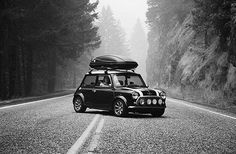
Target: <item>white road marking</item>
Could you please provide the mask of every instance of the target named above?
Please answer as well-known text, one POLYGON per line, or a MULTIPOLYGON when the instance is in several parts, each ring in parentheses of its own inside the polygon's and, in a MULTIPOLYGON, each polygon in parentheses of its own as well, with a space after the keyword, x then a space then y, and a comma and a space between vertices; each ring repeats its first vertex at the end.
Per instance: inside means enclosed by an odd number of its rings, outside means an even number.
POLYGON ((85 142, 91 132, 91 131, 95 125, 99 117, 99 116, 100 115, 96 114, 92 121, 83 133, 79 138, 72 146, 68 151, 67 154, 77 154, 85 142))
POLYGON ((15 107, 21 106, 28 105, 41 102, 48 101, 52 100, 59 99, 73 95, 74 94, 70 94, 68 95, 62 96, 50 98, 48 99, 46 99, 35 101, 24 103, 14 105, 10 105, 9 103, 9 106, 1 107, 0 110, 3 109, 5 109, 15 107))
POLYGON ((227 115, 212 111, 208 109, 206 109, 192 105, 185 103, 185 101, 175 99, 171 98, 166 99, 173 102, 177 102, 185 105, 191 107, 199 109, 205 111, 215 114, 223 116, 229 118, 236 120, 236 117, 234 117, 227 115))
POLYGON ((91 154, 96 153, 96 147, 97 147, 100 136, 101 131, 104 124, 104 119, 101 119, 95 132, 95 133, 94 137, 93 137, 89 147, 88 154, 91 154))

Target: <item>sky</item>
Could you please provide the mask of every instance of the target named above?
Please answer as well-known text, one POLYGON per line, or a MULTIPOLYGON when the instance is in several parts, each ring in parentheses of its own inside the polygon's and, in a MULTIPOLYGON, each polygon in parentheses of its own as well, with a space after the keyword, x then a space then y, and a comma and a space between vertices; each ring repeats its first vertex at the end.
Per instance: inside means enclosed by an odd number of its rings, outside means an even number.
POLYGON ((100 11, 103 6, 105 6, 109 5, 111 8, 113 12, 115 18, 120 21, 120 22, 122 26, 125 30, 128 35, 129 36, 132 32, 132 30, 138 18, 139 18, 143 25, 142 25, 145 29, 145 31, 147 31, 146 24, 145 25, 146 17, 147 5, 147 1, 145 0, 99 0, 98 12, 99 11, 100 11))

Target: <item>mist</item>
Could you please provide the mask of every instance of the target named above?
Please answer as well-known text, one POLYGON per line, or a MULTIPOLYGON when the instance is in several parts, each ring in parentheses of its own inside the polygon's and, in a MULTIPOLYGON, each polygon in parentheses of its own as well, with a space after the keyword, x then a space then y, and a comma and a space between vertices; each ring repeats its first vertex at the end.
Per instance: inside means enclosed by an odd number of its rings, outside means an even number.
POLYGON ((3 0, 1 7, 0 23, 1 27, 0 52, 0 95, 3 100, 7 99, 45 94, 67 89, 74 89, 78 87, 85 74, 89 69, 89 61, 97 56, 111 54, 124 56, 137 61, 139 65, 135 71, 140 73, 150 87, 165 89, 170 96, 178 98, 225 107, 232 105, 235 101, 236 62, 235 37, 235 4, 228 0, 224 3, 207 0, 203 1, 177 0, 107 0, 59 1, 53 2, 46 0, 41 3, 37 1, 29 2, 25 0, 18 2, 10 2, 3 0))
POLYGON ((138 62, 139 67, 136 70, 136 72, 141 74, 146 81, 146 58, 148 46, 147 39, 147 26, 145 23, 146 18, 145 14, 147 7, 146 1, 123 1, 125 0, 117 1, 112 1, 102 0, 98 6, 98 19, 96 23, 99 28, 98 33, 101 38, 101 43, 100 48, 94 51, 93 56, 94 57, 109 54, 113 54, 128 57, 138 62))

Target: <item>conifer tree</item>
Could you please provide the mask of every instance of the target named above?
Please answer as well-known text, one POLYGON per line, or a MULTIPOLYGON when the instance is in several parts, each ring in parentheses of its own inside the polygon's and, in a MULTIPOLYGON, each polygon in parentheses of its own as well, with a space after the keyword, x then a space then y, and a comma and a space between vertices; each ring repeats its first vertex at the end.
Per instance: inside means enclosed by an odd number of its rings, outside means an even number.
POLYGON ((0 91, 1 98, 5 99, 15 96, 22 96, 31 94, 32 90, 37 92, 42 91, 54 92, 57 78, 57 67, 67 62, 65 59, 75 59, 80 56, 83 52, 91 50, 99 46, 100 42, 97 32, 97 28, 93 23, 97 16, 96 12, 94 11, 97 6, 98 2, 90 3, 90 0, 61 0, 57 1, 45 0, 37 0, 33 1, 25 0, 4 0, 0 2, 0 36, 0 84, 2 85, 0 91))
POLYGON ((230 26, 231 16, 231 9, 230 11, 231 5, 231 0, 194 0, 194 9, 192 10, 193 18, 193 22, 192 26, 194 30, 201 33, 201 32, 205 33, 205 44, 208 45, 209 43, 207 38, 209 34, 207 33, 214 33, 220 37, 220 46, 224 48, 228 47, 227 46, 227 40, 230 36, 230 32, 231 28, 230 26))
POLYGON ((99 30, 98 29, 99 34, 101 37, 101 44, 100 48, 96 51, 95 51, 94 55, 112 54, 119 55, 127 56, 128 52, 128 49, 125 38, 125 33, 119 22, 114 18, 111 8, 108 6, 107 8, 103 7, 100 15, 98 24, 99 30))
POLYGON ((147 38, 145 32, 139 19, 137 19, 136 24, 134 26, 133 31, 131 35, 130 41, 131 47, 131 57, 138 62, 139 66, 137 69, 138 72, 142 74, 143 78, 146 78, 146 65, 147 47, 147 38))

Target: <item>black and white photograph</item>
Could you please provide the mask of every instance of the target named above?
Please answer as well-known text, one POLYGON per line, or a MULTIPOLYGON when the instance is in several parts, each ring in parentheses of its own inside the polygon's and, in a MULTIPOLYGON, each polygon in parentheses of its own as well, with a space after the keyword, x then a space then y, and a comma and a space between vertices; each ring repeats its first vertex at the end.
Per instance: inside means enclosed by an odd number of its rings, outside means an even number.
POLYGON ((0 154, 236 154, 236 0, 0 0, 0 154))

